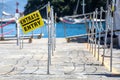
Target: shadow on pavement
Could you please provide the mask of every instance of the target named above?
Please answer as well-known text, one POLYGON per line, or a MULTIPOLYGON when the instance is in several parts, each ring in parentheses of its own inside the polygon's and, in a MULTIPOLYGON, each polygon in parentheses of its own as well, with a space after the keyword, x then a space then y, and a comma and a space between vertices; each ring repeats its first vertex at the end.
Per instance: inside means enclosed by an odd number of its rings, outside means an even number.
POLYGON ((70 41, 71 42, 84 43, 88 42, 87 41, 87 38, 77 37, 75 38, 71 38, 70 41))
POLYGON ((112 77, 116 77, 120 78, 120 74, 111 74, 106 73, 102 74, 84 74, 87 75, 96 75, 101 76, 112 77))

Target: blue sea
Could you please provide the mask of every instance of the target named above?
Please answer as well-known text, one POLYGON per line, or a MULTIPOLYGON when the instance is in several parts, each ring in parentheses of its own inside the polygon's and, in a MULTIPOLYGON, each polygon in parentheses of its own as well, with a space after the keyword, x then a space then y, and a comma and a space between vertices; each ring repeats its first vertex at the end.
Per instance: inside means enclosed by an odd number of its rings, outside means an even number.
MULTIPOLYGON (((56 24, 56 37, 58 38, 62 38, 66 37, 71 36, 82 34, 85 34, 86 32, 86 28, 85 24, 72 24, 62 23, 60 22, 56 24)), ((6 34, 3 36, 10 35, 16 35, 16 24, 13 23, 8 25, 4 27, 3 28, 3 32, 6 34)), ((24 34, 25 35, 31 35, 32 33, 36 34, 40 34, 40 33, 44 34, 43 37, 43 38, 47 38, 48 36, 48 32, 47 25, 45 25, 42 27, 37 29, 32 32, 27 33, 29 34, 24 34)), ((22 30, 21 28, 20 30, 20 34, 23 34, 22 30)), ((0 30, 0 35, 1 33, 1 28, 0 30)))

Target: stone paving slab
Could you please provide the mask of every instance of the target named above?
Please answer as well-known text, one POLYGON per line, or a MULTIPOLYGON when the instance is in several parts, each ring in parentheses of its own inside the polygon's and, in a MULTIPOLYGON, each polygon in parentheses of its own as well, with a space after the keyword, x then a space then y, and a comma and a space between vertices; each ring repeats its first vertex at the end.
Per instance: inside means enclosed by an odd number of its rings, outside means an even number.
MULTIPOLYGON (((119 64, 120 58, 120 49, 113 48, 113 50, 112 57, 113 55, 112 62, 112 69, 111 73, 114 75, 119 75, 120 77, 120 62, 119 64)), ((104 66, 108 69, 109 72, 110 70, 110 57, 111 55, 110 50, 111 49, 107 48, 105 50, 104 62, 104 66)), ((97 60, 98 58, 98 48, 96 50, 96 53, 94 53, 92 52, 92 47, 91 50, 90 49, 90 45, 88 44, 86 45, 89 45, 89 49, 91 53, 96 56, 95 57, 97 60)), ((102 60, 103 56, 102 57, 103 53, 103 48, 100 49, 99 58, 99 60, 102 64, 102 60)), ((96 45, 97 48, 98 46, 99 45, 96 45)), ((92 46, 96 47, 95 46, 95 45, 92 46)), ((93 50, 94 52, 95 48, 93 50)), ((102 45, 101 44, 101 46, 102 46, 102 45)))
POLYGON ((66 43, 65 39, 58 38, 57 40, 56 51, 54 52, 54 56, 51 56, 50 74, 47 74, 47 66, 48 54, 47 49, 48 51, 47 41, 48 43, 47 38, 42 38, 44 39, 35 39, 34 38, 33 43, 28 44, 26 39, 24 42, 24 48, 22 49, 21 50, 19 46, 16 46, 16 41, 1 41, 0 44, 0 67, 0 80, 120 80, 120 79, 117 75, 117 77, 111 77, 110 74, 111 74, 105 67, 100 65, 100 62, 96 60, 92 54, 86 49, 85 43, 78 43, 76 42, 66 43), (10 65, 7 65, 8 64, 10 65))

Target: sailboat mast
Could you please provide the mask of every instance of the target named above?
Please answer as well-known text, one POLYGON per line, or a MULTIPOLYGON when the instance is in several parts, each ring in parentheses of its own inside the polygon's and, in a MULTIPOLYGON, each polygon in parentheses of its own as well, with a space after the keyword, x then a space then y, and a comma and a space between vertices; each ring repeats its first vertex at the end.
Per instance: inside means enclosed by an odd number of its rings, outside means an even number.
MULTIPOLYGON (((85 0, 81 1, 84 2, 80 5, 82 5, 82 14, 85 14, 85 7, 86 3, 85 5, 85 0)), ((73 15, 77 14, 77 12, 80 0, 78 0, 77 3, 76 8, 73 14, 75 14, 73 15)))
POLYGON ((76 16, 77 12, 79 5, 79 1, 81 0, 78 0, 77 3, 76 8, 74 12, 74 16, 75 14, 76 16))
POLYGON ((83 5, 82 9, 83 7, 82 11, 83 9, 83 14, 85 14, 85 0, 83 0, 82 7, 83 5))

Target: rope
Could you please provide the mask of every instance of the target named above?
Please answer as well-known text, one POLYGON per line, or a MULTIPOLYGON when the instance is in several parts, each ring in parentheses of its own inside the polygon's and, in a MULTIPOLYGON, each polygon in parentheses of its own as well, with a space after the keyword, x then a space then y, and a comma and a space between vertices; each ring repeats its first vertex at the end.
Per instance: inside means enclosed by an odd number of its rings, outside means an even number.
POLYGON ((85 16, 93 14, 93 12, 90 13, 82 14, 70 16, 64 16, 67 17, 71 17, 72 18, 84 16, 87 15, 85 16))
POLYGON ((2 34, 0 34, 0 37, 4 35, 12 33, 14 30, 14 29, 11 30, 2 34))
POLYGON ((9 24, 13 22, 15 22, 15 20, 10 20, 12 21, 7 22, 4 24, 0 26, 0 28, 2 28, 9 24))
POLYGON ((60 19, 62 22, 71 24, 75 24, 75 21, 72 21, 68 20, 61 18, 63 19, 60 19))
POLYGON ((47 7, 49 5, 47 4, 45 5, 44 6, 40 8, 41 7, 37 7, 38 10, 41 10, 47 7))

